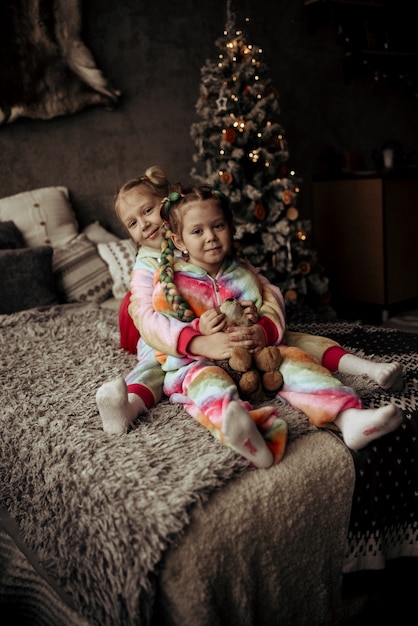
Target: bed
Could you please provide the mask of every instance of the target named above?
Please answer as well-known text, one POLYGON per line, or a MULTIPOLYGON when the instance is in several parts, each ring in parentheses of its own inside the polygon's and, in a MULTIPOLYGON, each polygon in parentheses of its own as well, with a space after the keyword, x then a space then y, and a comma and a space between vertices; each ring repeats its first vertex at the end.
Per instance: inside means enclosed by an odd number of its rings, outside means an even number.
POLYGON ((400 359, 406 371, 403 391, 384 391, 364 378, 345 376, 342 380, 357 389, 367 407, 391 400, 404 410, 402 427, 359 452, 349 452, 336 433, 311 427, 304 416, 277 400, 278 411, 289 423, 289 441, 283 462, 267 470, 253 470, 232 451, 220 445, 179 407, 165 400, 136 422, 127 435, 114 437, 103 432, 94 399, 101 383, 132 368, 136 357, 120 347, 118 309, 134 254, 125 240, 120 240, 97 223, 80 232, 65 188, 32 191, 23 198, 0 201, 0 265, 14 270, 15 281, 3 280, 0 319, 1 368, 0 509, 0 610, 3 624, 106 626, 218 626, 320 625, 361 624, 373 619, 396 617, 398 624, 416 623, 413 592, 418 581, 417 335, 356 323, 326 321, 290 308, 287 321, 292 329, 328 335, 354 351, 382 360, 400 359), (21 219, 10 208, 14 201, 29 208, 21 219), (59 223, 51 224, 50 214, 57 222, 58 198, 64 207, 59 223), (33 237, 34 224, 43 222, 38 238, 33 237))

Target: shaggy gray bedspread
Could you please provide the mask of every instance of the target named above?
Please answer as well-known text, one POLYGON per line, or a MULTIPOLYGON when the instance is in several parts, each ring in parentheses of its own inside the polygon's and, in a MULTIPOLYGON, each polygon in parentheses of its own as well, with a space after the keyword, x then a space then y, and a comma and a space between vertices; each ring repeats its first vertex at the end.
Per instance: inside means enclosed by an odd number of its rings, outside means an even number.
MULTIPOLYGON (((18 524, 23 539, 35 553, 46 572, 58 581, 77 609, 92 625, 149 624, 160 562, 168 547, 182 535, 189 523, 194 505, 205 502, 211 494, 227 483, 251 472, 246 463, 213 439, 209 433, 177 406, 163 402, 138 421, 127 435, 116 437, 103 433, 95 402, 95 393, 101 383, 126 372, 135 364, 135 358, 119 348, 117 312, 87 308, 57 306, 46 309, 31 310, 0 317, 1 376, 0 399, 0 504, 7 508, 18 524)), ((301 415, 282 405, 279 412, 289 423, 291 442, 315 431, 301 415)), ((348 454, 345 463, 349 469, 348 492, 352 487, 353 475, 348 454)), ((347 522, 348 510, 343 513, 347 522)))

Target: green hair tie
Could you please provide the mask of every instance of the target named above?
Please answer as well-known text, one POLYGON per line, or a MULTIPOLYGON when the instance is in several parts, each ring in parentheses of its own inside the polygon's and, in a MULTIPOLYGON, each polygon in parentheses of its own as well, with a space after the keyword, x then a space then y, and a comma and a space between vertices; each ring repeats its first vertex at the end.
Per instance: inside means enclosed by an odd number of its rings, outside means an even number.
POLYGON ((169 223, 169 218, 172 205, 178 202, 182 196, 179 192, 173 191, 165 198, 162 201, 161 209, 160 210, 161 218, 169 223))

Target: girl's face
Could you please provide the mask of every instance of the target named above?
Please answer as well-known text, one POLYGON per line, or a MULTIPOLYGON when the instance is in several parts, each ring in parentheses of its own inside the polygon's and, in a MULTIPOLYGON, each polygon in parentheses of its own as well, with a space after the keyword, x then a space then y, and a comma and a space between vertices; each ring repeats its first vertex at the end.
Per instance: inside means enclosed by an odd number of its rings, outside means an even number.
POLYGON ((182 218, 182 232, 180 236, 173 234, 173 241, 176 247, 181 250, 187 250, 190 262, 201 267, 212 276, 216 276, 226 256, 230 253, 232 245, 232 235, 231 230, 225 218, 222 210, 215 199, 199 200, 186 206, 182 218))
POLYGON ((144 185, 140 185, 125 193, 119 200, 118 205, 118 214, 121 221, 124 224, 133 240, 138 244, 147 246, 160 250, 162 238, 161 230, 162 220, 160 214, 161 197, 152 194, 144 185))

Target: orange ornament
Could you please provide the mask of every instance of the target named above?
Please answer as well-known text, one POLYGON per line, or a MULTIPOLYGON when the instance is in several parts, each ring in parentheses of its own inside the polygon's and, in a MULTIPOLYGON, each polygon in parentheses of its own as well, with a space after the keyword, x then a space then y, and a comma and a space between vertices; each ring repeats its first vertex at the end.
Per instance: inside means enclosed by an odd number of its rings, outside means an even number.
POLYGON ((254 214, 257 219, 261 221, 262 220, 264 219, 266 214, 264 206, 260 203, 257 203, 254 210, 254 214))
POLYGON ((292 200, 292 193, 288 190, 284 190, 282 193, 282 199, 285 205, 286 204, 290 204, 292 200))
POLYGON ((234 129, 230 128, 228 128, 225 132, 225 139, 228 143, 232 144, 235 142, 236 138, 236 133, 234 129))
POLYGON ((232 183, 233 179, 233 178, 232 174, 228 171, 224 171, 219 174, 222 181, 223 182, 227 184, 228 184, 232 183))
POLYGON ((299 214, 297 209, 294 207, 289 207, 286 212, 286 214, 287 218, 291 221, 293 221, 297 219, 299 214))
POLYGON ((311 269, 311 267, 309 263, 305 261, 301 261, 299 265, 299 270, 302 275, 307 275, 310 273, 311 269))
POLYGON ((296 291, 292 289, 290 289, 285 292, 285 299, 293 301, 296 301, 298 297, 296 291))

